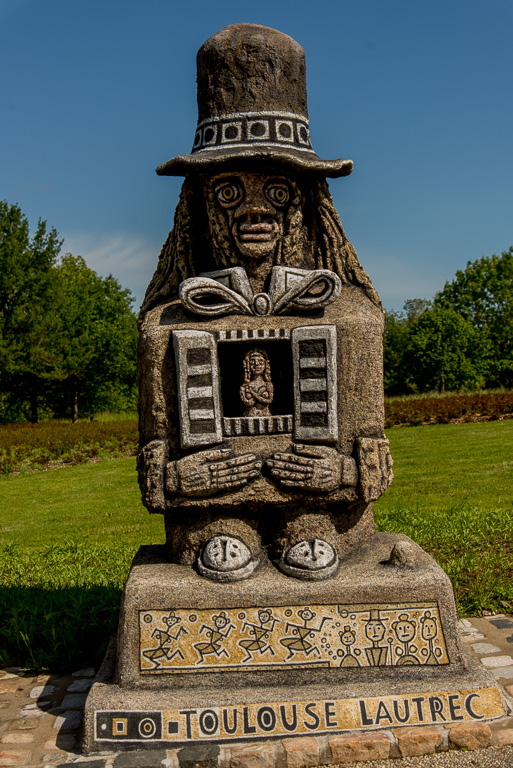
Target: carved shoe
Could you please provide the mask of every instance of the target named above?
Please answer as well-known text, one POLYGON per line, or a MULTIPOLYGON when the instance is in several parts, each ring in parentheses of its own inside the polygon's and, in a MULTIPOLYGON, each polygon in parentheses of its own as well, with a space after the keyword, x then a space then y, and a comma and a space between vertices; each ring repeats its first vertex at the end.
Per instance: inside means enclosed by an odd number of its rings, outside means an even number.
POLYGON ((243 541, 233 536, 219 534, 209 540, 198 557, 197 566, 199 574, 211 580, 219 582, 230 582, 245 579, 255 570, 259 562, 252 555, 250 550, 243 541))
POLYGON ((323 580, 332 576, 339 567, 339 558, 333 546, 324 540, 318 538, 309 540, 302 540, 291 547, 277 564, 280 570, 287 575, 304 580, 323 580))

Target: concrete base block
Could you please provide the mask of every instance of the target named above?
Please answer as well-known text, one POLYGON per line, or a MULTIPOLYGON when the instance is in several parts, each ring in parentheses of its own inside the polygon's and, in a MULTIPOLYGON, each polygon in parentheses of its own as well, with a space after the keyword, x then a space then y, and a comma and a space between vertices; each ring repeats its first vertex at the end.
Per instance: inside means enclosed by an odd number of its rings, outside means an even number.
MULTIPOLYGON (((196 744, 267 743, 271 740, 353 734, 421 725, 445 726, 494 720, 505 714, 495 678, 466 652, 459 639, 453 595, 449 579, 430 557, 406 537, 382 533, 343 562, 337 575, 325 582, 300 581, 283 575, 269 562, 245 581, 228 584, 207 583, 190 567, 167 563, 162 547, 143 547, 135 558, 123 596, 117 650, 112 648, 88 697, 85 710, 85 752, 109 749, 181 748, 196 744), (415 567, 391 566, 390 555, 396 543, 407 541, 415 567)), ((292 750, 283 754, 288 760, 311 761, 314 755, 292 750)))

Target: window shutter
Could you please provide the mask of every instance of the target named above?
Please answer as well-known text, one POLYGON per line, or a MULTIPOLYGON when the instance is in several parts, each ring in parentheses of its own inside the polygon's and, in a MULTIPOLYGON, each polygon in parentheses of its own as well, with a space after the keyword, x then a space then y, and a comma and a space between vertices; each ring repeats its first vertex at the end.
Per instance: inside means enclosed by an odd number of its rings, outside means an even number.
POLYGON ((222 436, 219 379, 216 342, 214 336, 208 332, 193 330, 173 331, 173 341, 175 351, 181 439, 181 447, 184 449, 215 444, 222 441, 222 436))
POLYGON ((299 441, 324 442, 335 442, 338 436, 337 409, 336 326, 319 325, 294 328, 291 334, 294 375, 294 438, 299 441))

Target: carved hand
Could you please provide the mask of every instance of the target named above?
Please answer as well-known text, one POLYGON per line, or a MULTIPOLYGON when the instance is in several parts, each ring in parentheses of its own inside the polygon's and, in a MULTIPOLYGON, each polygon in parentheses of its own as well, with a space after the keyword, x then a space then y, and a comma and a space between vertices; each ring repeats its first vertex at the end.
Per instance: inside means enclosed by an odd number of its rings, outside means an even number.
POLYGON ((255 404, 255 400, 253 394, 249 385, 242 385, 240 388, 240 397, 243 403, 247 406, 251 406, 255 404))
POLYGON ((353 460, 341 456, 334 448, 315 446, 293 445, 293 453, 277 453, 267 462, 272 474, 283 486, 318 492, 331 492, 340 486, 342 482, 344 460, 353 460))
POLYGON ((186 496, 209 496, 218 492, 225 492, 241 488, 260 475, 262 463, 255 454, 248 454, 227 458, 232 449, 217 449, 203 451, 183 458, 168 464, 166 470, 166 490, 170 492, 179 493, 186 496))
POLYGON ((389 441, 385 438, 367 438, 363 437, 356 439, 361 493, 366 502, 378 499, 393 481, 393 473, 392 469, 393 461, 389 451, 389 441))
POLYGON ((265 405, 269 405, 273 400, 273 396, 274 390, 272 384, 268 383, 265 387, 261 387, 258 389, 254 389, 251 384, 247 385, 250 394, 255 400, 261 404, 265 405))

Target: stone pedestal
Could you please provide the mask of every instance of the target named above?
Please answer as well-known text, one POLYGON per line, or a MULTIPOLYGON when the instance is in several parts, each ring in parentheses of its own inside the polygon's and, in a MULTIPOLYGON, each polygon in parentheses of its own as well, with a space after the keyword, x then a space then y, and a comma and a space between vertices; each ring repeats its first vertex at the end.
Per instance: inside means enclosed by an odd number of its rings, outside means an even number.
POLYGON ((247 580, 226 585, 205 581, 189 566, 168 563, 164 547, 142 547, 135 558, 123 596, 116 656, 108 658, 88 697, 85 718, 85 750, 90 752, 113 748, 172 747, 203 741, 218 743, 396 727, 491 720, 505 714, 494 678, 467 654, 459 640, 452 588, 448 577, 427 554, 405 536, 381 533, 343 562, 338 574, 324 582, 304 582, 285 576, 268 561, 247 580), (409 567, 390 557, 393 548, 407 551, 409 567))

